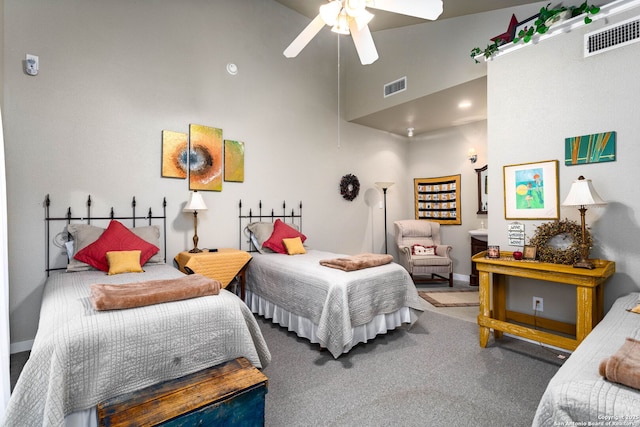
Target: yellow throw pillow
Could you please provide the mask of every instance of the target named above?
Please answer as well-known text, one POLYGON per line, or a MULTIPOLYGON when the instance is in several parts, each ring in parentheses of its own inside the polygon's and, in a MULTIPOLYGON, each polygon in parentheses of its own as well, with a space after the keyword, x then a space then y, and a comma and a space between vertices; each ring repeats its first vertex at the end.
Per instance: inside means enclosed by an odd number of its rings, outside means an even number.
POLYGON ((106 252, 106 256, 109 267, 108 275, 132 272, 144 272, 140 264, 140 260, 141 250, 133 250, 131 251, 110 251, 106 252))
POLYGON ((293 238, 286 238, 282 240, 284 246, 285 246, 286 250, 289 255, 306 254, 306 251, 303 245, 302 241, 300 237, 293 238))

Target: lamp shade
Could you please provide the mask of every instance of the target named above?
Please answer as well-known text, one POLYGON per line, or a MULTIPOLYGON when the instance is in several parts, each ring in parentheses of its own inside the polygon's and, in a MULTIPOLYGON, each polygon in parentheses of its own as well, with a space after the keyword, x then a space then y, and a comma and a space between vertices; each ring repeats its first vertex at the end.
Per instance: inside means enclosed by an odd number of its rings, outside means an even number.
POLYGON ((604 206, 607 204, 597 193, 594 188, 590 179, 585 179, 582 175, 576 180, 574 181, 566 198, 562 204, 564 206, 604 206))
POLYGON ((393 182, 375 182, 375 185, 381 189, 385 190, 386 189, 387 189, 395 183, 393 182))
POLYGON ((183 212, 193 212, 198 211, 207 210, 207 207, 201 195, 197 191, 193 191, 195 192, 190 193, 190 197, 189 200, 183 209, 183 212))

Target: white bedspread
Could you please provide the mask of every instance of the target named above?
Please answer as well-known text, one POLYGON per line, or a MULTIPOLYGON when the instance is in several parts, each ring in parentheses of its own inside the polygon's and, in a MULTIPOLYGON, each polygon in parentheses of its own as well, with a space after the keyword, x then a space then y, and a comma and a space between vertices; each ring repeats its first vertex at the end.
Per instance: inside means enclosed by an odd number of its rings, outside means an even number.
POLYGON ((103 400, 171 379, 177 378, 243 355, 257 367, 264 367, 269 363, 271 356, 253 314, 239 298, 224 289, 217 295, 130 309, 99 312, 94 310, 89 299, 89 283, 123 283, 179 277, 184 274, 167 265, 145 266, 146 273, 133 273, 110 276, 96 271, 57 274, 51 277, 45 286, 38 330, 31 353, 11 397, 4 426, 62 426, 66 414, 90 408, 103 400))
POLYGON ((408 306, 414 313, 413 320, 423 311, 423 303, 408 272, 401 266, 395 263, 348 272, 320 265, 319 260, 345 256, 344 255, 308 249, 307 254, 293 256, 278 254, 255 254, 247 269, 247 289, 254 294, 265 299, 295 315, 310 319, 317 327, 317 334, 320 345, 327 348, 335 358, 341 355, 345 346, 352 342, 353 328, 368 323, 377 315, 391 313, 408 306))
POLYGON ((627 337, 640 338, 640 314, 632 313, 626 311, 639 303, 640 292, 618 298, 605 317, 584 340, 566 361, 549 383, 539 405, 533 422, 533 426, 572 426, 579 425, 640 426, 640 391, 629 387, 607 381, 599 375, 598 367, 601 360, 614 354, 622 345, 627 337))

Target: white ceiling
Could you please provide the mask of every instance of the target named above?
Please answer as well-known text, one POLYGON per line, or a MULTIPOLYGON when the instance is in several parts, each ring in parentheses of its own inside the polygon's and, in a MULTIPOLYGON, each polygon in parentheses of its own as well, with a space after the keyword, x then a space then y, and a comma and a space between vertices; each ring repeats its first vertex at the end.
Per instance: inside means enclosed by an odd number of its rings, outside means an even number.
MULTIPOLYGON (((466 124, 486 119, 486 76, 388 109, 354 120, 356 123, 392 133, 407 136, 408 122, 414 129, 414 136, 439 129, 466 124), (458 108, 458 102, 463 99, 471 101, 472 106, 465 109, 458 108)), ((443 14, 437 19, 443 19, 534 3, 538 1, 524 0, 443 0, 443 14)), ((381 30, 431 22, 427 20, 375 10, 375 17, 368 26, 372 32, 381 30)), ((318 14, 319 7, 327 0, 275 0, 278 2, 312 19, 318 14)))

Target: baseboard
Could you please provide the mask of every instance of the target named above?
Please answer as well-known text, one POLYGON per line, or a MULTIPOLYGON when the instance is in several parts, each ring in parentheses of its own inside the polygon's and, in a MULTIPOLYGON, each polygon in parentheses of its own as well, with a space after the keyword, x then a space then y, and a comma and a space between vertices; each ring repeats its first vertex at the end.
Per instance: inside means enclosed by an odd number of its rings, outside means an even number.
POLYGON ((24 341, 10 344, 10 352, 11 354, 23 352, 28 351, 30 351, 33 345, 34 340, 26 340, 28 341, 24 341))
POLYGON ((470 276, 468 275, 453 273, 453 280, 456 281, 466 282, 468 284, 470 281, 470 276))

